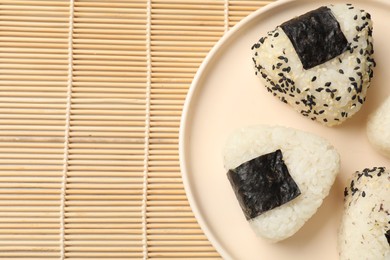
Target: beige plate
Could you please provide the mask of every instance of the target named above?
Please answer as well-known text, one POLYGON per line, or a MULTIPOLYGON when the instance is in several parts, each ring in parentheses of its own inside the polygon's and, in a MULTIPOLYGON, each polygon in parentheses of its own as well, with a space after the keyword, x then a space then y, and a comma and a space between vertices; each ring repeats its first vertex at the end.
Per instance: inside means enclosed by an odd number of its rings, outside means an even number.
POLYGON ((347 1, 371 13, 374 24, 374 43, 377 66, 372 84, 368 94, 367 101, 360 112, 339 127, 328 128, 304 118, 287 105, 279 101, 267 92, 255 75, 252 66, 250 47, 264 34, 279 24, 297 15, 336 1, 279 1, 259 10, 246 18, 221 39, 209 54, 200 68, 193 82, 185 104, 180 133, 180 159, 184 183, 191 206, 203 230, 220 254, 226 259, 275 259, 324 260, 337 259, 337 231, 343 207, 343 188, 352 172, 374 166, 390 166, 390 161, 379 155, 369 144, 366 137, 365 128, 367 118, 390 93, 390 84, 386 77, 390 75, 390 35, 388 31, 390 20, 390 1, 383 0, 371 1, 347 1), (222 149, 228 134, 238 128, 255 124, 283 125, 305 130, 324 137, 331 141, 339 152, 342 160, 341 171, 329 195, 315 215, 306 223, 302 229, 291 238, 276 244, 271 244, 255 236, 247 223, 235 198, 223 168, 222 149))

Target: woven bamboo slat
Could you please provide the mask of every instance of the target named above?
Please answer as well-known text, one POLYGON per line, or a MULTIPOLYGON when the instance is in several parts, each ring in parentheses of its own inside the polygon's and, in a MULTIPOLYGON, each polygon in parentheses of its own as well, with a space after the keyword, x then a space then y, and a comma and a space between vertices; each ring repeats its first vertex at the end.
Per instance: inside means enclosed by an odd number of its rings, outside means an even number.
POLYGON ((272 1, 194 0, 11 0, 0 0, 0 258, 5 259, 184 259, 192 258, 215 259, 221 258, 202 232, 193 215, 185 194, 181 178, 178 159, 178 130, 184 100, 193 77, 204 57, 221 36, 245 16, 272 1))

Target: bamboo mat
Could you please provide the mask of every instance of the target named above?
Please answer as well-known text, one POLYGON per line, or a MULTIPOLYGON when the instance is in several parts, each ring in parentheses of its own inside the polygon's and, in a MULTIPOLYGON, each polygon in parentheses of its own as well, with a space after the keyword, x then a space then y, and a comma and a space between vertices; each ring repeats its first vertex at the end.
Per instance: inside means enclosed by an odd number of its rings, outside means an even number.
POLYGON ((181 179, 178 158, 178 130, 182 107, 189 86, 198 67, 215 42, 231 27, 244 17, 270 1, 196 0, 119 0, 113 1, 91 0, 0 0, 0 259, 27 259, 186 259, 190 258, 213 259, 220 257, 200 229, 188 204, 181 179))

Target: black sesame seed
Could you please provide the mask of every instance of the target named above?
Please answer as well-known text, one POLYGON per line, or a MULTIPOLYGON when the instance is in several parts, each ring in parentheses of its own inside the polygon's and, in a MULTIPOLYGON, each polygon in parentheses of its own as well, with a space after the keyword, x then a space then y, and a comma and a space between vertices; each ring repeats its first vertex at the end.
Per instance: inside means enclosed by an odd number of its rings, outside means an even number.
POLYGON ((321 110, 317 113, 322 114, 326 111, 322 110, 321 110))
POLYGON ((325 89, 323 88, 317 88, 316 91, 318 92, 320 92, 325 89))
POLYGON ((358 64, 362 63, 360 62, 362 61, 358 58, 356 59, 358 64))
POLYGON ((349 88, 347 89, 349 93, 351 92, 352 88, 351 87, 347 87, 349 88))
POLYGON ((339 71, 340 74, 344 74, 344 72, 341 68, 339 71))
POLYGON ((277 33, 274 34, 274 37, 278 37, 279 35, 278 31, 277 33))
POLYGON ((265 38, 263 37, 261 38, 259 39, 261 40, 259 40, 261 44, 263 44, 265 40, 265 38))
POLYGON ((351 81, 355 81, 355 78, 351 77, 349 77, 350 82, 351 81))
POLYGON ((314 82, 317 78, 318 77, 314 76, 311 81, 314 82))
POLYGON ((336 101, 340 101, 341 100, 341 96, 339 96, 335 98, 336 101))
POLYGON ((327 87, 331 86, 331 82, 326 82, 325 85, 327 87))
POLYGON ((354 17, 354 20, 357 20, 358 18, 358 16, 356 14, 354 17))
POLYGON ((365 197, 366 195, 365 191, 362 192, 362 197, 365 197))
POLYGON ((325 117, 323 120, 324 122, 328 122, 328 121, 325 117))

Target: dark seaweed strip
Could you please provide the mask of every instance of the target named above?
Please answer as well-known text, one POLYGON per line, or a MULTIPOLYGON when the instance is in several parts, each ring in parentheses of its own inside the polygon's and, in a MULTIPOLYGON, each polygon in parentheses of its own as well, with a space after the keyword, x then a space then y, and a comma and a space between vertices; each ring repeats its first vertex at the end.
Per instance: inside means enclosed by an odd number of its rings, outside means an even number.
POLYGON ((321 7, 284 23, 280 26, 286 34, 292 43, 300 59, 304 69, 309 69, 321 64, 332 59, 346 51, 348 46, 348 42, 342 31, 338 22, 328 7, 321 7))
POLYGON ((297 185, 292 178, 283 160, 283 156, 281 150, 274 151, 276 152, 263 155, 246 162, 234 169, 228 171, 227 175, 240 205, 247 220, 251 219, 260 215, 265 212, 282 205, 295 198, 301 193, 297 185))

